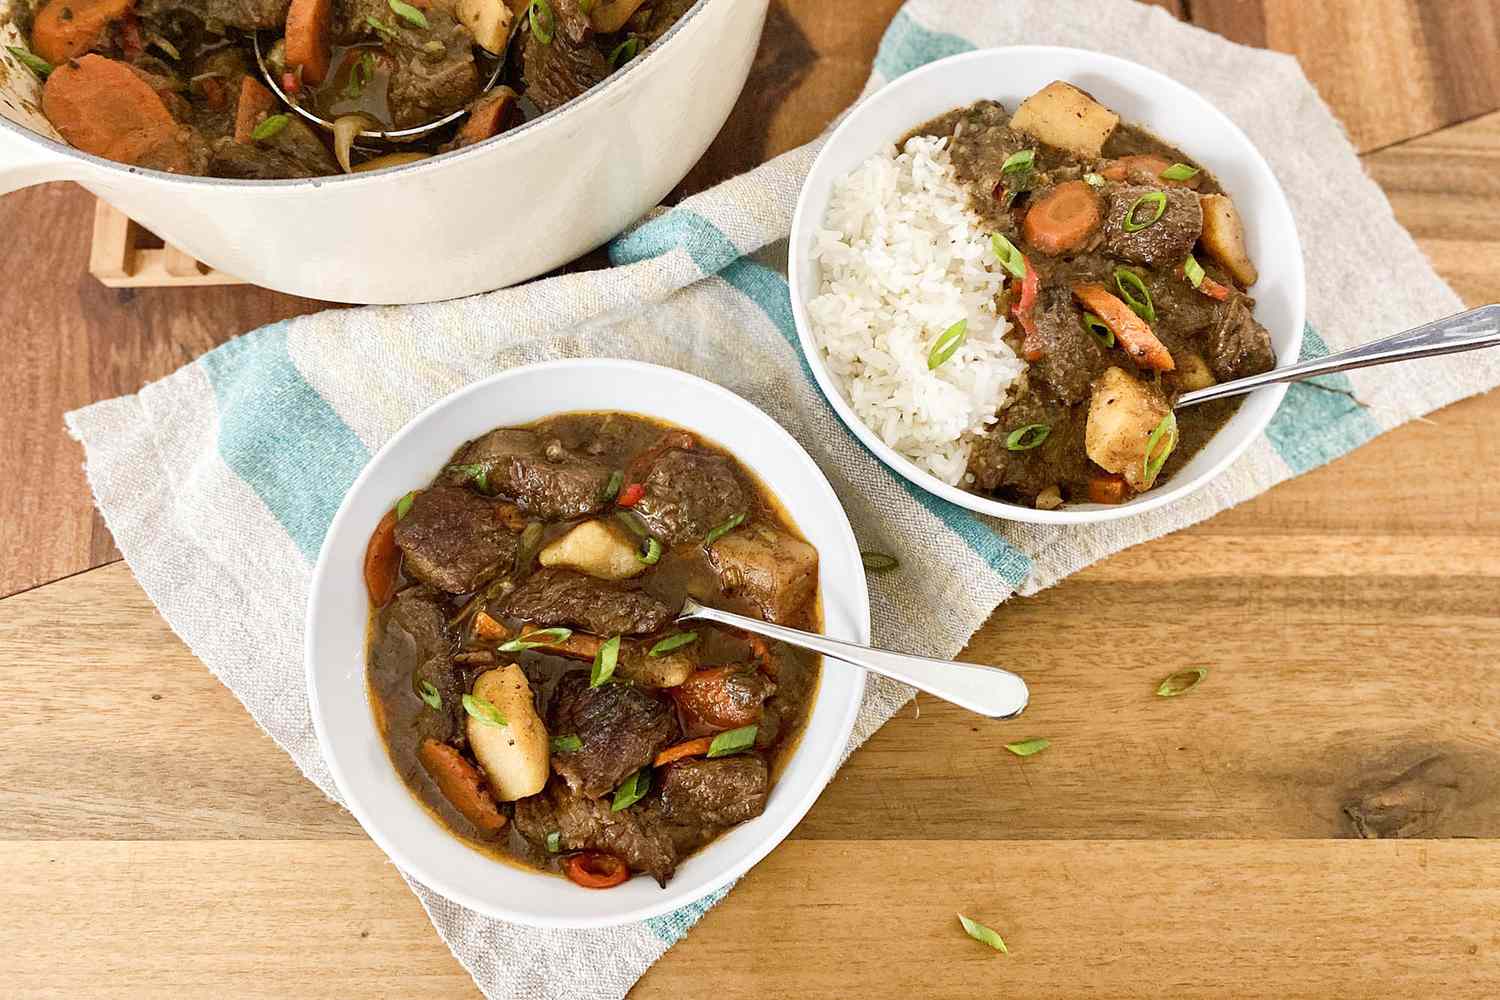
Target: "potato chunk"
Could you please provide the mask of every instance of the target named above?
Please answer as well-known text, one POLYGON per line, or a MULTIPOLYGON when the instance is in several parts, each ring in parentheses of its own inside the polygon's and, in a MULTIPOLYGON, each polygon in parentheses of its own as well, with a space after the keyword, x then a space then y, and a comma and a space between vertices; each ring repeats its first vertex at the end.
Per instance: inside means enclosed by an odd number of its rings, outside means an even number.
MULTIPOLYGON (((1123 475, 1130 486, 1137 491, 1149 489, 1156 477, 1157 470, 1148 469, 1146 458, 1148 443, 1153 432, 1171 410, 1167 400, 1155 386, 1137 379, 1119 367, 1109 367, 1094 383, 1085 432, 1085 446, 1088 457, 1106 471, 1123 475)), ((1164 443, 1158 441, 1158 452, 1164 443)))
POLYGON ((487 671, 474 682, 473 695, 491 703, 507 721, 504 726, 496 726, 472 716, 466 718, 467 735, 474 756, 484 770, 489 785, 498 801, 514 801, 537 793, 546 785, 550 767, 550 747, 547 731, 536 711, 532 692, 524 671, 517 663, 487 671))
POLYGON ((752 524, 730 532, 714 542, 709 551, 710 562, 726 591, 750 600, 758 607, 764 619, 777 623, 788 623, 794 613, 810 599, 816 586, 817 551, 805 542, 785 533, 761 524, 752 524))
POLYGON ((1029 134, 1044 143, 1085 157, 1097 159, 1101 154, 1103 145, 1119 123, 1118 116, 1085 92, 1063 81, 1055 81, 1022 102, 1012 117, 1011 126, 1015 129, 1029 134))
POLYGON ((610 34, 620 31, 639 8, 644 5, 645 0, 598 0, 589 13, 591 24, 595 31, 602 34, 610 34))
POLYGON ((1203 218, 1202 244, 1212 258, 1220 264, 1244 287, 1248 288, 1258 280, 1258 272, 1247 251, 1243 223, 1231 199, 1222 193, 1200 196, 1203 218))
POLYGON ((1200 354, 1190 351, 1185 351, 1176 356, 1178 385, 1185 391, 1192 391, 1206 388, 1218 383, 1207 362, 1200 354))
POLYGON ((541 550, 539 560, 543 566, 572 568, 600 579, 621 580, 635 576, 646 570, 647 566, 638 556, 637 543, 624 529, 611 522, 603 520, 590 520, 579 525, 541 550))
POLYGON ((507 46, 514 20, 514 16, 504 0, 457 0, 455 12, 458 20, 469 29, 476 43, 489 52, 498 55, 503 54, 507 46))

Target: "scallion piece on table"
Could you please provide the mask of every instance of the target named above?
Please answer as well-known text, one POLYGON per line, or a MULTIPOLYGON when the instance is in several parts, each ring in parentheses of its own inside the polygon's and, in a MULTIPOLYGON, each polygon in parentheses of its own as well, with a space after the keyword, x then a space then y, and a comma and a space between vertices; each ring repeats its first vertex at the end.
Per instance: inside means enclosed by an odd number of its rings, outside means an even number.
POLYGON ((930 371, 939 367, 953 356, 966 340, 967 320, 961 319, 943 332, 935 341, 930 351, 927 363, 930 371))
POLYGON ((747 726, 723 732, 714 737, 707 752, 707 757, 714 758, 731 755, 753 747, 759 727, 753 724, 747 726))
POLYGON ((287 126, 289 119, 288 114, 278 114, 269 116, 256 125, 251 133, 251 138, 256 141, 264 141, 277 135, 287 126))
POLYGON ((1198 168, 1180 162, 1174 164, 1163 170, 1159 176, 1164 180, 1183 182, 1189 180, 1200 172, 1198 168))
POLYGON ((737 513, 721 524, 712 529, 705 538, 705 545, 710 546, 743 523, 746 517, 746 513, 737 513))
POLYGON ((1161 469, 1176 446, 1178 438, 1178 430, 1175 414, 1170 411, 1159 423, 1148 438, 1146 453, 1143 462, 1143 475, 1145 483, 1150 483, 1161 469))
POLYGON ((463 706, 467 714, 483 724, 502 728, 508 724, 506 719, 492 703, 486 699, 470 694, 464 694, 462 700, 463 706))
POLYGON ((616 790, 611 803, 611 812, 618 812, 637 802, 649 792, 651 785, 651 775, 649 766, 644 766, 624 780, 616 790))
POLYGON ((1024 279, 1026 272, 1026 261, 1021 252, 1002 235, 994 233, 991 238, 992 250, 1003 267, 1015 278, 1024 279))
POLYGON ((1114 272, 1116 283, 1123 299, 1137 315, 1148 322, 1155 322, 1156 316, 1150 294, 1140 276, 1127 268, 1117 268, 1114 272))
POLYGON ((541 647, 556 645, 569 639, 573 633, 572 629, 564 627, 553 627, 524 634, 508 641, 497 647, 498 652, 519 652, 541 647))
POLYGON ((404 518, 409 512, 414 502, 415 490, 403 496, 398 502, 396 506, 396 514, 398 521, 404 518))
POLYGON ((1188 692, 1198 685, 1206 676, 1209 668, 1203 667, 1196 667, 1183 670, 1170 675, 1161 682, 1156 690, 1156 695, 1160 697, 1175 697, 1188 692))
POLYGON ((890 571, 899 567, 899 560, 895 557, 885 553, 873 551, 861 551, 860 556, 864 568, 872 572, 880 573, 890 571))
POLYGON ((1030 450, 1039 446, 1047 439, 1050 433, 1050 425, 1037 423, 1032 423, 1012 431, 1006 436, 1005 447, 1011 451, 1023 451, 1030 450))
POLYGON ((572 752, 581 749, 582 745, 581 737, 573 734, 554 737, 551 741, 551 748, 553 752, 572 752))
POLYGON ((653 645, 647 654, 652 657, 657 657, 697 641, 698 636, 695 631, 688 631, 673 634, 662 639, 653 645))
POLYGON ((647 565, 654 565, 659 561, 662 553, 662 547, 659 541, 653 537, 646 538, 646 549, 644 553, 637 553, 638 560, 647 565))
POLYGON ((1205 276, 1205 271, 1192 255, 1189 255, 1184 262, 1184 275, 1194 288, 1200 288, 1205 276))
POLYGON ((1031 738, 1024 740, 1006 744, 1004 748, 1019 757, 1028 757, 1036 754, 1050 747, 1050 741, 1044 738, 1031 738))
POLYGON ((440 693, 436 687, 429 681, 423 680, 420 685, 420 696, 423 702, 433 709, 438 711, 442 706, 442 701, 440 693))
POLYGON ((53 66, 48 62, 25 48, 14 46, 6 46, 7 50, 19 61, 38 76, 45 79, 53 70, 53 66))
POLYGON ((971 937, 991 947, 999 952, 1008 954, 1008 949, 1004 941, 998 933, 985 925, 971 919, 960 913, 958 917, 965 932, 971 937))
POLYGON ((1126 212, 1122 224, 1122 229, 1128 233, 1134 233, 1149 227, 1158 221, 1165 212, 1167 203, 1166 195, 1160 191, 1152 191, 1135 199, 1126 212))
POLYGON ((1088 332, 1096 338, 1104 348, 1112 348, 1115 344, 1115 334, 1102 319, 1093 313, 1085 312, 1083 316, 1083 321, 1088 332))
POLYGON ((528 10, 528 19, 533 36, 543 45, 549 45, 552 41, 554 36, 556 23, 554 14, 550 5, 546 0, 531 0, 528 10))
POLYGON ((418 8, 401 0, 388 0, 388 4, 393 13, 414 26, 425 29, 429 27, 429 23, 423 12, 418 8))
POLYGON ((593 662, 590 680, 590 688, 599 687, 611 679, 616 669, 621 641, 621 637, 617 635, 602 643, 597 652, 593 662))

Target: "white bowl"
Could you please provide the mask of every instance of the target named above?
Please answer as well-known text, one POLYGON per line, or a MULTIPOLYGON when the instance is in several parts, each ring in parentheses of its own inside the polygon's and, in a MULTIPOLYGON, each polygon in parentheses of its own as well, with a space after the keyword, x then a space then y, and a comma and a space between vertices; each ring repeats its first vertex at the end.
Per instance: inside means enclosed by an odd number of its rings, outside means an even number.
POLYGON ((1242 131, 1196 92, 1157 72, 1113 56, 1065 47, 1017 46, 976 51, 942 59, 899 78, 857 106, 829 138, 804 183, 793 220, 790 244, 790 286, 794 315, 803 351, 824 394, 849 429, 891 468, 921 488, 968 509, 1015 521, 1076 525, 1120 518, 1163 507, 1197 490, 1228 467, 1263 432, 1285 395, 1285 385, 1266 388, 1249 395, 1230 421, 1171 479, 1122 505, 1074 504, 1051 512, 986 498, 944 483, 890 448, 855 413, 824 363, 806 306, 819 290, 819 271, 812 254, 816 231, 823 225, 834 182, 923 122, 980 99, 996 99, 1013 110, 1020 101, 1054 80, 1066 80, 1088 91, 1128 123, 1143 125, 1208 168, 1232 197, 1246 225, 1249 250, 1261 273, 1251 292, 1256 300, 1255 317, 1269 330, 1280 364, 1298 360, 1305 318, 1305 279, 1300 244, 1290 208, 1272 171, 1242 131))
POLYGON ((671 911, 731 883, 776 846, 805 814, 831 777, 849 739, 864 689, 863 671, 827 660, 803 737, 772 789, 764 814, 732 829, 683 863, 665 889, 641 876, 608 891, 583 889, 564 879, 500 862, 455 837, 421 806, 396 772, 375 725, 365 679, 365 629, 368 603, 361 571, 366 542, 382 516, 408 491, 428 484, 461 444, 499 426, 521 424, 569 410, 620 410, 654 417, 682 426, 728 449, 774 493, 820 556, 820 592, 827 635, 868 644, 870 628, 868 597, 858 546, 837 498, 816 464, 788 433, 760 410, 719 386, 674 370, 627 360, 564 360, 514 369, 475 383, 433 405, 394 436, 371 460, 344 499, 323 544, 310 589, 305 642, 306 667, 312 718, 323 753, 346 805, 378 844, 401 869, 443 896, 492 917, 543 927, 597 927, 632 922, 671 911))

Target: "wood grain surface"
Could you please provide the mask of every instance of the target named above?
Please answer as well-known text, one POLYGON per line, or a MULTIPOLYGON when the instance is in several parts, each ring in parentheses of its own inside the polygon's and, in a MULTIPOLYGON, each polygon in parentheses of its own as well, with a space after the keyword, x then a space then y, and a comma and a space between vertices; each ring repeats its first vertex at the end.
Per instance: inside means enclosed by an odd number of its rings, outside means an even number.
MULTIPOLYGON (((1500 513, 1491 479, 1500 465, 1500 393, 1461 402, 1191 530, 1124 552, 1034 597, 1002 605, 963 655, 1017 666, 1033 684, 1033 705, 1021 723, 982 723, 926 698, 891 722, 848 762, 795 833, 639 983, 637 997, 749 996, 1464 997, 1500 996, 1500 613, 1500 513), (1151 695, 1162 675, 1191 664, 1210 668, 1202 686, 1177 700, 1151 695), (960 933, 959 909, 998 928, 1012 952, 997 956, 960 933), (1021 761, 1002 744, 1029 735, 1051 739, 1048 751, 1021 761)), ((61 412, 160 377, 237 332, 321 305, 249 287, 110 291, 85 274, 92 197, 54 184, 0 199, 7 272, 0 294, 0 392, 7 403, 0 459, 10 499, 1 526, 0 676, 10 698, 0 731, 0 995, 23 997, 477 996, 394 871, 351 818, 312 787, 156 615, 97 522, 61 412)), ((1230 38, 1293 52, 1348 129, 1402 221, 1467 302, 1500 300, 1500 5, 1490 0, 1184 0, 1166 7, 1230 38)), ((858 92, 896 0, 847 5, 777 0, 747 92, 718 141, 678 192, 696 191, 813 137, 858 92)))

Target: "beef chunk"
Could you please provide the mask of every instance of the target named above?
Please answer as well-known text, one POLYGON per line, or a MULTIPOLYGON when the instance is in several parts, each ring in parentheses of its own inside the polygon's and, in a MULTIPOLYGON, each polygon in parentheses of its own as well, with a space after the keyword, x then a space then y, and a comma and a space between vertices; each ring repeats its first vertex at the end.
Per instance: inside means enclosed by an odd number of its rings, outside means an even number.
POLYGON ((1029 392, 1001 412, 999 423, 984 436, 975 440, 971 450, 968 472, 974 476, 974 486, 983 491, 1001 496, 1022 498, 1029 501, 1048 486, 1088 480, 1091 462, 1077 443, 1082 440, 1087 408, 1067 406, 1045 400, 1029 392), (1046 424, 1051 430, 1042 444, 1029 450, 1013 451, 1005 447, 1008 434, 1030 424, 1046 424))
POLYGON ((241 144, 226 135, 214 142, 208 171, 214 176, 244 179, 258 179, 320 176, 340 173, 340 169, 332 154, 312 126, 294 114, 288 114, 285 126, 273 136, 264 140, 241 144))
POLYGON ((594 41, 588 15, 581 8, 580 0, 551 0, 556 22, 552 38, 545 42, 538 38, 527 23, 523 24, 524 39, 521 58, 521 73, 526 95, 543 111, 549 111, 580 95, 610 75, 611 67, 605 55, 594 41))
MULTIPOLYGON (((1203 217, 1197 194, 1187 188, 1122 185, 1112 189, 1103 230, 1103 251, 1124 260, 1150 266, 1170 266, 1183 262, 1202 233, 1203 217), (1125 231, 1126 216, 1138 199, 1154 192, 1162 193, 1166 199, 1166 209, 1157 221, 1134 232, 1125 231)), ((1134 218, 1138 224, 1154 215, 1154 207, 1145 202, 1137 207, 1134 218)))
POLYGON ((439 594, 429 587, 419 586, 405 589, 396 596, 385 614, 385 632, 390 641, 400 643, 407 652, 407 658, 422 661, 435 656, 448 655, 451 645, 446 629, 446 616, 439 594))
POLYGON ((551 760, 554 771, 565 779, 573 791, 592 798, 607 795, 626 777, 651 761, 657 751, 672 741, 679 731, 671 704, 650 691, 629 684, 610 683, 590 688, 588 674, 577 672, 566 674, 558 683, 551 708, 549 731, 556 736, 575 735, 583 742, 580 750, 555 753, 551 760))
POLYGON ((662 455, 653 465, 645 481, 645 495, 633 508, 654 536, 669 544, 703 540, 709 532, 736 514, 746 514, 749 502, 730 462, 721 456, 681 450, 671 450, 662 455))
POLYGON ((718 759, 694 759, 677 762, 658 773, 662 815, 674 824, 705 827, 728 827, 759 815, 764 811, 769 789, 769 772, 765 761, 756 754, 744 754, 718 759))
POLYGON ((602 636, 651 633, 660 630, 675 617, 674 611, 647 593, 565 569, 542 569, 533 574, 511 595, 507 603, 507 612, 510 616, 545 626, 564 626, 581 629, 602 636))
POLYGON ((1235 296, 1221 308, 1208 336, 1209 364, 1216 378, 1222 382, 1268 371, 1276 365, 1276 359, 1268 331, 1253 318, 1248 298, 1235 296))
POLYGON ((394 126, 399 129, 415 127, 442 117, 461 108, 480 92, 483 82, 473 56, 473 38, 468 29, 454 19, 452 14, 438 6, 431 6, 424 13, 430 27, 422 29, 386 15, 400 27, 397 41, 385 47, 396 59, 389 79, 387 102, 394 126))
POLYGON ((795 626, 798 614, 812 598, 817 582, 818 556, 813 547, 789 534, 758 523, 743 526, 719 538, 709 549, 709 559, 724 592, 752 601, 766 620, 795 626))
POLYGON ((608 801, 581 796, 570 791, 563 781, 554 778, 542 792, 516 802, 514 814, 515 829, 540 849, 544 849, 549 834, 558 832, 561 849, 565 851, 589 850, 607 853, 624 860, 632 870, 648 872, 663 886, 674 872, 679 855, 673 832, 664 821, 653 799, 618 812, 612 811, 608 801))
POLYGON ((1067 289, 1048 289, 1044 294, 1040 309, 1034 313, 1038 338, 1043 348, 1043 355, 1030 369, 1032 378, 1046 385, 1058 398, 1067 403, 1076 403, 1089 399, 1092 379, 1110 364, 1104 347, 1084 328, 1080 314, 1071 304, 1071 297, 1067 289))
MULTIPOLYGON (((532 431, 517 429, 499 429, 483 436, 463 449, 456 461, 459 465, 484 469, 488 488, 512 498, 527 512, 547 520, 573 519, 604 510, 611 502, 603 495, 613 471, 591 458, 573 454, 557 438, 544 439, 532 431)), ((443 475, 446 482, 458 482, 468 477, 468 473, 450 470, 443 475)))
POLYGON ((249 31, 262 30, 283 30, 291 0, 143 0, 136 6, 136 13, 145 23, 154 24, 161 18, 179 12, 186 12, 197 15, 211 34, 222 34, 227 26, 249 31))
POLYGON ((406 516, 398 522, 395 532, 396 541, 403 553, 405 570, 412 576, 450 593, 464 593, 475 590, 514 563, 518 542, 497 516, 495 503, 462 488, 438 486, 419 492, 406 516))
POLYGON ((423 682, 430 683, 440 696, 440 705, 436 708, 424 703, 415 720, 418 742, 428 738, 445 743, 454 743, 460 746, 467 742, 463 719, 462 699, 465 689, 460 671, 456 669, 447 654, 430 657, 417 667, 412 678, 414 689, 420 691, 423 682))
POLYGON ((669 691, 688 723, 696 729, 712 731, 733 729, 758 722, 762 715, 763 702, 777 691, 777 685, 753 666, 733 664, 698 671, 669 691))

